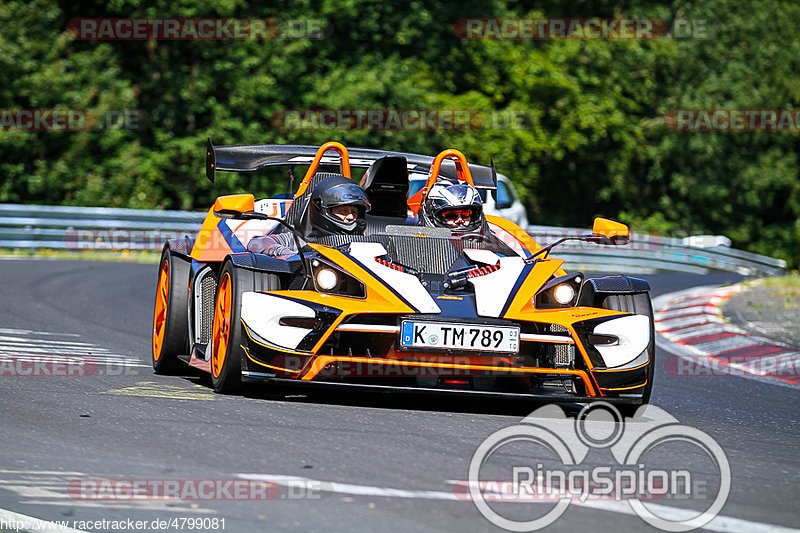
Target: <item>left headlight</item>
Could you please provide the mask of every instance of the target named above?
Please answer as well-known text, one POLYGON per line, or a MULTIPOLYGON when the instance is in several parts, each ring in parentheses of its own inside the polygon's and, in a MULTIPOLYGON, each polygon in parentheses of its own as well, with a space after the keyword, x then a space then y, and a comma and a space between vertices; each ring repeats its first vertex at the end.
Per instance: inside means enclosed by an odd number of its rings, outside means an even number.
POLYGON ((311 259, 312 277, 315 289, 319 292, 359 298, 365 298, 366 294, 365 285, 361 282, 335 265, 323 259, 317 258, 311 259))

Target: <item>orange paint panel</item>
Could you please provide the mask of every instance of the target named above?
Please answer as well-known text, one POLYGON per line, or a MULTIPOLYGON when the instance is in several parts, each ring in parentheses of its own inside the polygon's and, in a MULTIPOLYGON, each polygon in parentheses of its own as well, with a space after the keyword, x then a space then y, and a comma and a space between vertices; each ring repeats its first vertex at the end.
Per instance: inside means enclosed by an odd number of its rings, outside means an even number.
POLYGON ((531 300, 535 294, 560 268, 563 260, 546 260, 535 263, 532 270, 523 283, 509 306, 504 318, 515 320, 521 319, 538 321, 542 320, 539 316, 540 311, 536 311, 537 315, 535 318, 530 315, 535 311, 531 300))
POLYGON ((203 262, 209 262, 222 261, 232 250, 224 237, 218 228, 218 225, 221 219, 215 215, 211 207, 206 217, 196 238, 191 254, 192 259, 203 262))

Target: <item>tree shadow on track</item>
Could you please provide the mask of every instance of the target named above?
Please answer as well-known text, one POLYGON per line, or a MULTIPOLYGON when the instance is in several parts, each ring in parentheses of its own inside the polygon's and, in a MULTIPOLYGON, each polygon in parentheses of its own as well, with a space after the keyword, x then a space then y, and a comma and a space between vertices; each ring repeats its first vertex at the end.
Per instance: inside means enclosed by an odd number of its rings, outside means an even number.
MULTIPOLYGON (((527 400, 500 398, 489 398, 461 395, 432 396, 424 391, 399 393, 395 391, 378 392, 357 390, 302 387, 280 384, 281 385, 251 386, 244 391, 244 397, 268 401, 272 400, 379 409, 485 414, 513 416, 525 416, 546 403, 541 400, 527 400)), ((580 407, 575 404, 559 404, 568 412, 579 411, 580 407)))
MULTIPOLYGON (((460 394, 456 391, 442 391, 443 393, 390 388, 377 392, 375 390, 339 387, 329 388, 319 384, 296 384, 280 382, 282 383, 256 383, 246 384, 237 396, 255 400, 347 406, 364 408, 459 413, 486 414, 512 416, 526 416, 538 408, 551 402, 541 399, 509 398, 460 394)), ((210 375, 190 368, 180 377, 193 383, 212 389, 210 375)), ((584 405, 562 401, 558 403, 567 415, 575 416, 584 405)))

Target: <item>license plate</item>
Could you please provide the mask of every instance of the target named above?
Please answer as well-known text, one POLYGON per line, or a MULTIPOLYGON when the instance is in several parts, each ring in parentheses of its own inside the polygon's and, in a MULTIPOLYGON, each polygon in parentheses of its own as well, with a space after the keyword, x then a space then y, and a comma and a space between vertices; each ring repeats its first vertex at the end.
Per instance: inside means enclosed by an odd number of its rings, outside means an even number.
POLYGON ((418 348, 425 349, 453 349, 471 351, 509 353, 517 353, 519 349, 519 327, 432 322, 406 320, 401 322, 400 347, 406 349, 418 348))

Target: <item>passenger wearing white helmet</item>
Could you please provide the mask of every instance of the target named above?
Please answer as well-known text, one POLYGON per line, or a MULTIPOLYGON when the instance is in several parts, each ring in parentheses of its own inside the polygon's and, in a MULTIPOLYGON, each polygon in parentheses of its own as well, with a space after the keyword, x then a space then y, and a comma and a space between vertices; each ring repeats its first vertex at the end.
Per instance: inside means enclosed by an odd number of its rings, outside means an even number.
POLYGON ((425 199, 420 211, 420 224, 432 227, 448 228, 461 231, 481 231, 484 221, 482 201, 478 192, 475 188, 464 182, 440 181, 432 186, 425 199))

